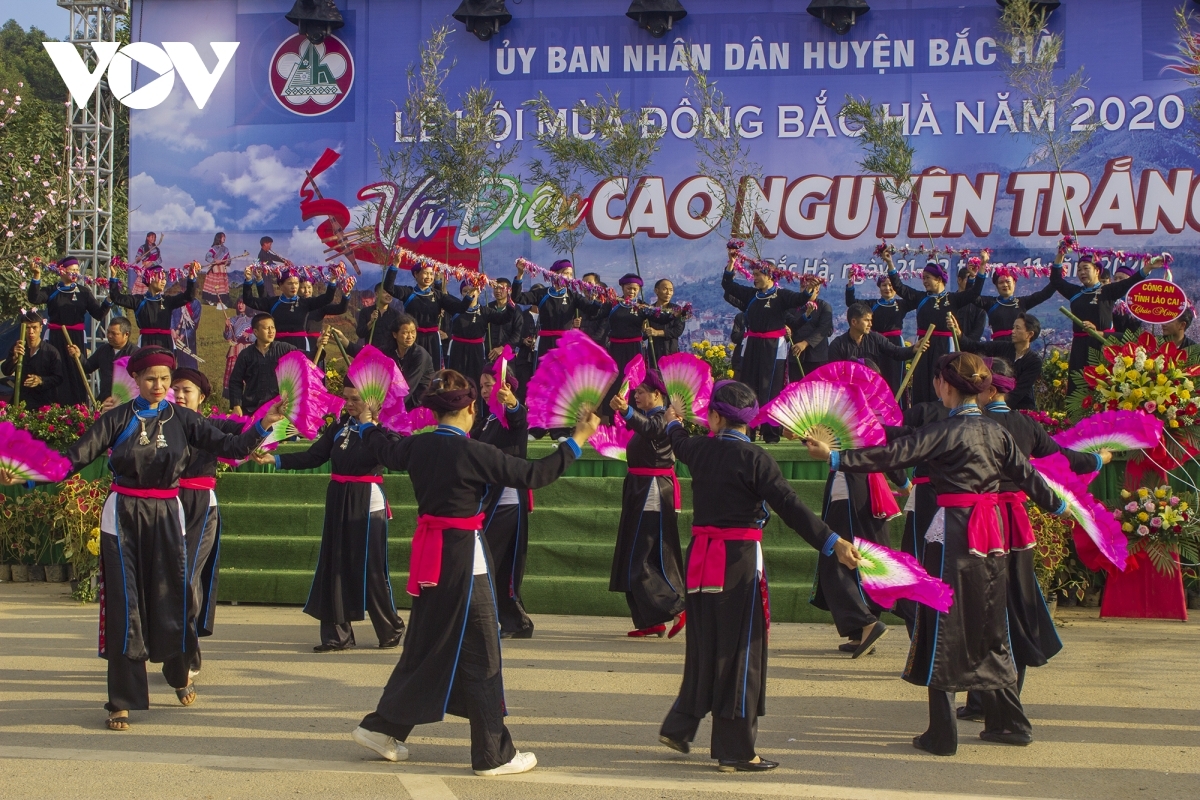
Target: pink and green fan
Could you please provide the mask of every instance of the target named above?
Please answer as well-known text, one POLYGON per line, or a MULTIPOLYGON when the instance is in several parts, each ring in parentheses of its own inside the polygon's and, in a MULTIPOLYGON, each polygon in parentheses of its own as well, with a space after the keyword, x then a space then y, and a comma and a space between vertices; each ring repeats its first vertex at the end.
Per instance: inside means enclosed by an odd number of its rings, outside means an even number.
POLYGON ((506 384, 508 375, 509 364, 514 356, 511 346, 505 345, 500 355, 492 366, 491 373, 495 380, 495 384, 487 400, 487 408, 497 419, 502 427, 506 429, 509 427, 507 410, 499 399, 497 390, 506 384))
POLYGON ((622 417, 615 415, 613 426, 605 425, 599 426, 595 434, 588 440, 590 445, 603 457, 625 461, 628 442, 633 438, 634 433, 627 428, 622 417))
POLYGON ((573 428, 586 414, 597 412, 610 387, 620 374, 616 364, 607 352, 579 330, 571 330, 561 336, 557 347, 547 352, 541 359, 528 387, 527 398, 530 426, 544 429, 573 428))
POLYGON ((1084 452, 1096 453, 1103 449, 1118 451, 1152 449, 1160 445, 1163 434, 1163 423, 1157 417, 1138 411, 1111 410, 1101 412, 1085 418, 1071 428, 1052 437, 1056 443, 1062 447, 1084 452))
POLYGON ((626 398, 628 402, 632 402, 631 391, 644 382, 646 374, 646 364, 642 355, 638 354, 629 361, 623 371, 623 381, 620 394, 626 398))
POLYGON ((66 478, 70 471, 70 461, 41 441, 22 429, 16 427, 9 421, 0 422, 0 469, 10 473, 15 477, 24 481, 47 482, 57 482, 66 478))
POLYGON ((826 442, 833 450, 845 450, 884 444, 886 440, 885 432, 861 393, 854 387, 826 382, 796 382, 789 385, 760 412, 755 424, 768 420, 782 426, 799 438, 826 442))
POLYGON ((862 393, 868 405, 883 425, 898 426, 903 424, 902 412, 889 386, 882 376, 863 364, 852 361, 833 361, 814 370, 806 375, 800 382, 819 382, 824 381, 853 387, 862 393))
MULTIPOLYGON (((301 351, 293 351, 283 355, 276 368, 276 376, 280 391, 280 397, 285 399, 283 412, 286 418, 290 420, 299 434, 307 439, 315 439, 327 415, 339 416, 345 400, 331 394, 325 389, 323 372, 301 351)), ((255 414, 256 421, 264 417, 279 399, 266 403, 255 414)))
POLYGON ((1095 545, 1100 554, 1118 570, 1124 571, 1128 555, 1128 540, 1112 513, 1101 504, 1088 492, 1081 479, 1071 469, 1065 457, 1059 452, 1049 456, 1031 459, 1030 463, 1059 498, 1065 500, 1068 512, 1073 518, 1077 526, 1095 545))
MULTIPOLYGON (((275 423, 268 431, 268 435, 260 444, 256 450, 271 451, 277 449, 278 444, 296 435, 297 431, 289 419, 285 418, 275 423)), ((258 420, 242 416, 213 414, 213 418, 222 418, 243 422, 243 433, 251 428, 258 420)), ((235 467, 239 466, 247 462, 250 458, 236 459, 217 458, 219 462, 235 467)))
POLYGON ((668 391, 672 405, 681 416, 686 416, 694 423, 707 425, 708 407, 714 384, 710 365, 702 359, 690 353, 675 353, 659 359, 658 367, 668 391))
POLYGON ((858 568, 863 588, 874 602, 885 609, 889 609, 900 599, 912 600, 942 613, 948 612, 953 602, 953 588, 940 579, 932 577, 914 556, 859 538, 854 543, 862 558, 858 568))
POLYGON ((410 411, 405 413, 402 418, 397 418, 395 427, 391 429, 402 435, 406 436, 433 430, 438 424, 435 416, 431 410, 423 406, 419 406, 410 411))
POLYGON ((395 430, 400 417, 405 414, 405 400, 409 393, 409 388, 396 362, 372 345, 366 345, 355 357, 347 372, 347 379, 360 393, 362 400, 378 410, 378 422, 384 427, 395 430))

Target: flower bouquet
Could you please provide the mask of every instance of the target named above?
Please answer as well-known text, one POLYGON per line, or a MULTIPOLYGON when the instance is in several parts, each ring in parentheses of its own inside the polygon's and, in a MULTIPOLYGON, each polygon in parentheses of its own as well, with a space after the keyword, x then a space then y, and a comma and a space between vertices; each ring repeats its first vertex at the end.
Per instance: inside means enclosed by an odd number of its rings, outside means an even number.
POLYGON ((1179 569, 1178 559, 1192 564, 1200 560, 1200 528, 1191 505, 1185 498, 1191 495, 1179 495, 1167 484, 1152 489, 1143 487, 1132 491, 1123 489, 1121 496, 1124 503, 1113 510, 1113 514, 1128 537, 1130 554, 1144 552, 1159 573, 1173 576, 1179 569))
POLYGON ((1066 351, 1058 347, 1051 347, 1044 357, 1041 377, 1035 387, 1035 391, 1038 408, 1051 413, 1065 411, 1067 400, 1067 388, 1069 373, 1069 364, 1066 351))
POLYGON ((731 344, 711 343, 707 339, 700 342, 691 344, 694 354, 708 363, 711 369, 714 380, 719 381, 733 378, 731 359, 734 352, 735 346, 731 344))

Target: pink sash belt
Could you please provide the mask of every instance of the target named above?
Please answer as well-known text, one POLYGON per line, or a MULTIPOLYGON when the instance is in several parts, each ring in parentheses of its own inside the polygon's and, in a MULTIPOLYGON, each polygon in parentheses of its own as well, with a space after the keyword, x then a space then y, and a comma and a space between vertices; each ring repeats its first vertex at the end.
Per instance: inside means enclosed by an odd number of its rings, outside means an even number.
POLYGON ((1006 553, 1008 549, 1001 530, 997 513, 1000 497, 998 493, 960 493, 938 495, 937 502, 941 508, 972 508, 967 527, 968 550, 974 555, 983 556, 1006 553))
POLYGON ((443 532, 448 529, 475 531, 481 528, 486 517, 483 513, 467 518, 440 517, 429 515, 419 515, 413 539, 409 575, 406 590, 411 596, 419 596, 421 589, 425 587, 436 587, 440 580, 442 558, 443 532))
POLYGON ((367 483, 381 485, 383 484, 383 477, 379 475, 351 475, 331 474, 331 480, 340 483, 367 483))
MULTIPOLYGON (((1091 334, 1085 331, 1086 332, 1077 332, 1073 334, 1073 338, 1087 338, 1091 336, 1091 334)), ((1097 331, 1098 333, 1105 334, 1110 334, 1115 332, 1115 329, 1110 328, 1102 331, 1097 331)))
MULTIPOLYGON (((951 331, 934 330, 932 335, 936 337, 950 337, 953 335, 951 331)), ((917 336, 923 339, 928 329, 917 329, 917 336)))
POLYGON ((180 478, 179 485, 181 489, 200 490, 214 490, 218 480, 214 477, 194 477, 192 478, 180 478))
POLYGON ((642 337, 616 338, 610 337, 609 341, 613 344, 640 344, 642 341, 642 337))
POLYGON ((770 339, 776 339, 786 337, 786 330, 782 329, 763 332, 747 331, 745 333, 746 338, 770 339))
POLYGON ((694 526, 692 531, 693 539, 687 570, 687 593, 703 592, 708 593, 718 593, 723 591, 726 565, 726 541, 762 541, 762 530, 757 528, 722 528, 711 526, 694 526))
POLYGON ((1035 543, 1035 537, 1025 504, 1028 498, 1024 492, 1019 491, 1015 492, 1003 492, 998 495, 1000 504, 1008 506, 1013 522, 1013 528, 1008 532, 1009 550, 1021 550, 1031 548, 1035 543))
POLYGON ((288 331, 286 332, 280 331, 276 333, 276 338, 307 338, 309 334, 303 331, 288 331))
MULTIPOLYGON (((168 329, 140 328, 138 333, 141 335, 153 335, 168 336, 172 335, 172 331, 168 329)), ((277 334, 281 336, 285 334, 277 334)))
POLYGON ((882 473, 868 473, 868 482, 872 514, 877 519, 890 519, 900 515, 901 511, 889 486, 886 479, 882 473))
POLYGON ((177 498, 179 493, 178 488, 164 489, 138 488, 126 487, 113 483, 110 487, 110 491, 120 495, 145 499, 170 499, 177 498))
POLYGON ((628 474, 640 477, 667 477, 671 479, 674 489, 674 507, 676 511, 681 511, 681 492, 677 477, 673 468, 663 468, 629 467, 628 474))

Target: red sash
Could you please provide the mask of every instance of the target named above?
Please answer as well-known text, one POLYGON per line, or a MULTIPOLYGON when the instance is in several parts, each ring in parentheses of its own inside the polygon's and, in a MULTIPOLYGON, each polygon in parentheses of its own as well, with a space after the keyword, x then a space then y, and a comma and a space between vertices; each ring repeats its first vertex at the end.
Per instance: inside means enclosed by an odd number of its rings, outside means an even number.
POLYGON ((198 490, 215 490, 217 482, 216 477, 196 477, 192 478, 180 478, 179 485, 181 489, 198 490))
POLYGON ((610 337, 609 341, 613 344, 640 344, 642 340, 641 336, 634 338, 616 338, 610 337))
POLYGON ((778 330, 764 332, 746 331, 744 335, 748 338, 773 339, 783 338, 786 334, 786 330, 782 329, 778 330))
POLYGON ((923 485, 927 484, 931 481, 928 476, 921 476, 919 477, 914 477, 911 479, 914 486, 919 485, 923 485))
POLYGON ((141 335, 155 335, 168 336, 172 335, 172 331, 168 329, 140 328, 138 333, 141 335))
POLYGON ((309 334, 303 331, 290 331, 286 332, 276 332, 276 338, 308 338, 309 334))
POLYGON ((481 344, 485 341, 483 337, 477 338, 467 338, 451 335, 451 341, 466 344, 481 344))
POLYGON ((442 557, 443 532, 448 529, 475 531, 479 530, 484 522, 486 516, 482 513, 468 518, 439 517, 430 515, 419 515, 412 545, 409 576, 406 589, 407 593, 413 596, 419 596, 422 587, 436 587, 440 580, 442 557))
POLYGON ((891 331, 875 331, 885 337, 897 337, 902 336, 903 333, 902 330, 895 330, 891 331))
POLYGON ((340 483, 365 483, 383 485, 383 477, 379 475, 349 475, 331 474, 331 480, 340 483))
POLYGON ((57 324, 58 328, 73 331, 79 331, 81 332, 85 330, 85 326, 81 323, 80 324, 70 325, 57 324))
POLYGON ((435 326, 436 327, 429 327, 425 328, 417 327, 418 333, 424 334, 428 334, 437 333, 440 331, 440 328, 435 326))
POLYGON ((693 540, 687 570, 687 593, 703 592, 708 593, 718 593, 724 590, 724 583, 726 563, 726 541, 762 541, 762 530, 757 528, 722 528, 711 526, 694 526, 692 532, 693 540))
MULTIPOLYGON (((1073 338, 1086 338, 1091 336, 1091 334, 1087 332, 1077 332, 1073 334, 1073 338)), ((1115 332, 1115 329, 1107 329, 1102 331, 1097 331, 1098 333, 1105 334, 1110 334, 1115 332)))
MULTIPOLYGON (((1008 531, 1008 544, 1010 550, 1021 550, 1033 547, 1035 543, 1035 538, 1025 504, 1028 499, 1024 492, 1018 491, 1016 492, 1003 492, 999 494, 999 502, 1010 510, 1013 523, 1012 529, 1008 531)), ((1005 519, 1010 518, 1006 515, 1005 519)))
POLYGON ((563 330, 540 330, 538 333, 539 336, 544 337, 555 337, 563 335, 567 332, 563 330))
POLYGON ((1000 497, 998 493, 959 493, 938 495, 937 502, 941 508, 972 508, 967 527, 968 549, 974 555, 984 557, 994 554, 1003 554, 1008 552, 997 514, 1000 497))
POLYGON ((113 483, 110 487, 110 491, 120 495, 146 499, 173 499, 178 497, 179 492, 178 488, 165 489, 137 488, 126 487, 113 483))
MULTIPOLYGON (((946 331, 934 330, 932 335, 936 337, 950 337, 953 335, 951 331, 946 331)), ((927 329, 918 329, 917 334, 918 338, 922 338, 926 335, 927 329)))
POLYGON ((876 519, 890 519, 900 515, 901 511, 890 488, 887 483, 886 479, 882 473, 868 473, 868 482, 872 513, 876 519))
POLYGON ((673 468, 661 468, 629 467, 628 474, 640 477, 670 477, 674 488, 674 507, 676 511, 681 511, 681 492, 677 477, 673 468))
POLYGON ((1001 337, 1010 337, 1012 333, 1012 330, 994 330, 992 333, 992 340, 995 340, 1001 337))

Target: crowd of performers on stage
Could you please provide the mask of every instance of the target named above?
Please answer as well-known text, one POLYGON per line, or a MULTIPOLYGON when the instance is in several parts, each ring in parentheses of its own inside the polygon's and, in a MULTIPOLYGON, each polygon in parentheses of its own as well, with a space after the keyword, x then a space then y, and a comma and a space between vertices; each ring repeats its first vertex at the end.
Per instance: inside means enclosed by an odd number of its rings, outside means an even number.
MULTIPOLYGON (((49 324, 71 339, 42 338, 41 317, 32 312, 12 358, 23 359, 26 397, 64 395, 85 314, 101 320, 109 301, 133 311, 143 340, 133 349, 128 322, 113 317, 105 350, 87 358, 101 373, 124 355, 138 395, 127 403, 106 402, 106 413, 65 453, 74 472, 108 452, 114 482, 101 520, 101 653, 108 661, 108 728, 129 729, 129 712, 149 708, 146 661, 159 663, 183 706, 194 701, 200 637, 212 633, 220 521, 215 489, 217 459, 250 459, 285 470, 332 466, 319 561, 305 611, 320 622, 320 653, 354 646, 352 623, 370 617, 380 648, 405 647, 378 705, 353 732, 354 740, 392 762, 408 758, 404 742, 414 727, 457 714, 470 720, 472 769, 485 776, 524 772, 537 764, 533 754, 518 752, 506 727, 500 639, 532 637, 534 627, 520 599, 533 490, 554 482, 579 456, 604 416, 621 419, 632 433, 610 587, 627 598, 636 637, 686 635, 682 686, 659 731, 662 744, 687 754, 702 718, 714 715, 710 753, 722 771, 762 771, 778 766, 755 752, 757 721, 765 712, 769 607, 761 539, 771 513, 819 552, 814 602, 830 611, 851 658, 869 655, 887 630, 880 614, 891 609, 905 620, 912 641, 903 679, 929 689, 929 727, 912 742, 926 752, 951 756, 957 749, 957 718, 982 718, 984 740, 1022 746, 1034 739, 1019 698, 1026 667, 1042 665, 1061 648, 1034 576, 1026 501, 1060 515, 1066 506, 1027 460, 1060 451, 1037 424, 1013 410, 1030 406, 1029 345, 1041 328, 1028 310, 1059 291, 1086 327, 1110 331, 1113 305, 1138 275, 1107 284, 1093 263, 1081 259, 1077 285, 1063 279, 1060 250, 1047 289, 1018 298, 1013 274, 992 273, 996 296, 983 295, 983 272, 970 266, 953 292, 943 265, 930 261, 920 291, 905 285, 895 271, 879 279, 880 299, 863 301, 848 289, 850 331, 828 342, 833 322, 817 281, 793 291, 778 287, 767 264, 753 269, 753 287, 737 282, 733 249, 722 281, 727 299, 742 313, 737 379, 716 382, 707 409, 708 436, 689 434, 655 364, 677 350, 684 317, 667 280, 656 284, 654 304, 640 302, 641 278, 625 275, 618 298, 606 300, 555 285, 524 288, 521 262, 515 280, 494 283, 495 301, 483 305, 477 289, 465 281, 456 296, 435 285, 434 270, 417 265, 413 286, 398 285, 394 266, 384 275, 380 304, 360 314, 356 343, 330 328, 308 335, 313 314, 339 313, 334 288, 304 296, 299 275, 283 273, 274 297, 250 273, 243 291, 253 337, 233 365, 228 397, 235 415, 258 416, 255 424, 197 414, 214 389, 205 374, 179 366, 170 337, 158 338, 171 300, 153 272, 144 296, 113 289, 103 304, 79 283, 77 265, 60 262, 57 287, 30 286, 30 299, 45 304, 49 324), (831 465, 821 510, 806 508, 756 437, 776 442, 780 429, 758 424, 759 412, 786 383, 832 360, 853 360, 877 371, 897 390, 907 361, 916 361, 902 425, 887 428, 887 445, 833 451, 822 441, 806 441, 810 455, 831 465), (407 407, 428 409, 437 423, 431 432, 403 436, 380 425, 380 411, 347 379, 342 414, 302 452, 270 453, 259 448, 284 411, 274 368, 289 351, 304 350, 314 359, 340 343, 352 355, 370 344, 391 357, 410 388, 407 407), (644 355, 645 379, 624 393, 615 382, 603 405, 555 435, 559 446, 544 459, 526 460, 530 430, 525 391, 537 363, 576 327, 604 339, 618 368, 644 355), (862 592, 858 540, 890 546, 887 523, 872 511, 868 473, 884 474, 907 500, 903 548, 955 592, 948 612, 906 600, 883 609, 862 592), (398 615, 387 568, 388 507, 383 470, 407 471, 419 507, 407 588, 413 603, 407 625, 398 615), (693 522, 686 554, 681 545, 676 463, 686 464, 693 486, 693 522), (907 346, 898 332, 907 313, 916 313, 920 344, 907 346), (507 371, 492 368, 505 345, 518 352, 507 371), (955 710, 955 692, 969 692, 967 706, 955 710)), ((1076 473, 1094 473, 1111 455, 1064 452, 1076 473)), ((1084 364, 1094 341, 1080 328, 1071 351, 1072 367, 1084 364)), ((572 279, 571 263, 558 262, 553 272, 572 279)))

